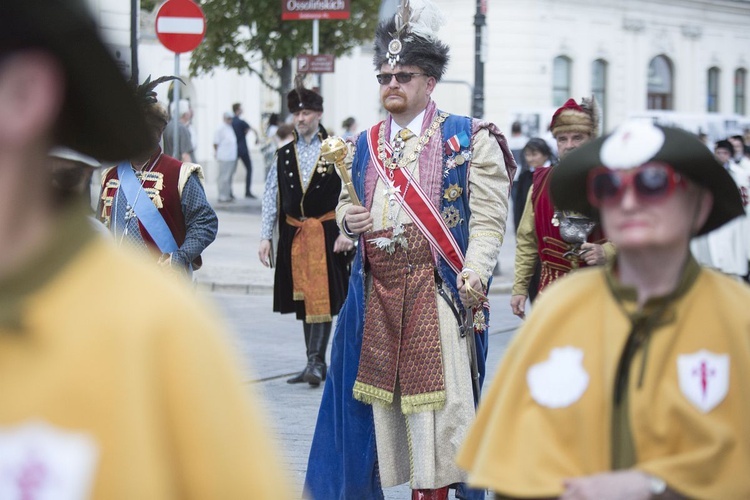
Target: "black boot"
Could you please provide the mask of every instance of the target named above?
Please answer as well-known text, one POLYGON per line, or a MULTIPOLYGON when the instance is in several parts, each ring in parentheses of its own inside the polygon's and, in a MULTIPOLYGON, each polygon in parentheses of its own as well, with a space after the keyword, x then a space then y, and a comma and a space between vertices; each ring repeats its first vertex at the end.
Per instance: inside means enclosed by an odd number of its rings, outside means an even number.
MULTIPOLYGON (((303 322, 303 326, 307 357, 309 360, 310 354, 310 324, 303 322)), ((300 373, 286 381, 289 384, 296 384, 305 382, 303 377, 305 370, 303 369, 300 373)))
POLYGON ((326 360, 326 352, 331 330, 332 322, 316 323, 311 325, 311 329, 308 362, 307 366, 303 373, 303 379, 314 387, 319 386, 320 382, 325 379, 327 369, 326 360))

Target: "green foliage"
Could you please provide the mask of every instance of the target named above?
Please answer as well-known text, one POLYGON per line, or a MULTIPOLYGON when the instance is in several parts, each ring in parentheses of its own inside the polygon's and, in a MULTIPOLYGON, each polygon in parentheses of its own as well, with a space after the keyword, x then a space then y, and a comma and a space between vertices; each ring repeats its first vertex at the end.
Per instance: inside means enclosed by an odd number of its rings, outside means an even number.
MULTIPOLYGON (((200 4, 207 18, 207 32, 203 43, 193 52, 190 70, 192 75, 210 74, 216 66, 259 74, 263 83, 273 89, 282 90, 279 85, 268 81, 251 66, 251 62, 262 60, 279 75, 284 61, 289 62, 298 55, 312 52, 312 21, 281 21, 281 0, 200 0, 200 4)), ((379 2, 371 0, 350 0, 351 17, 347 20, 320 20, 319 25, 319 52, 338 56, 348 53, 353 48, 373 39, 378 20, 379 2)))
POLYGON ((141 9, 146 11, 153 12, 154 9, 161 4, 163 0, 140 0, 140 3, 141 9))

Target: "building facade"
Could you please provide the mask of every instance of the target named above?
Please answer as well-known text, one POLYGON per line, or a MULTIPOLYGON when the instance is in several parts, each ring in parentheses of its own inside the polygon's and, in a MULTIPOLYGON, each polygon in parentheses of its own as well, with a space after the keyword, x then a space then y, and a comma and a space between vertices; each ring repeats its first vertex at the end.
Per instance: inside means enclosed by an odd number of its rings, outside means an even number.
MULTIPOLYGON (((750 61, 750 0, 486 0, 487 13, 482 54, 485 61, 485 118, 508 130, 512 121, 521 120, 528 135, 544 134, 553 110, 568 98, 596 95, 602 110, 602 122, 605 133, 629 116, 648 116, 717 138, 750 126, 748 97, 750 61)), ((212 131, 232 102, 243 102, 247 119, 256 129, 268 113, 277 111, 282 104, 277 95, 251 75, 218 69, 214 74, 192 78, 188 77, 189 53, 181 56, 180 73, 189 85, 182 92, 192 103, 200 144, 198 150, 199 160, 210 161, 212 131)), ((364 127, 383 117, 370 47, 365 46, 336 61, 336 73, 322 75, 321 86, 325 102, 324 124, 338 134, 342 120, 351 115, 364 127)), ((434 0, 448 21, 439 34, 451 47, 451 59, 445 77, 433 95, 441 109, 470 115, 474 75, 474 30, 475 0, 434 0)), ((174 56, 160 45, 153 33, 153 14, 144 13, 140 19, 139 52, 140 76, 174 74, 174 56)), ((103 26, 123 40, 113 27, 122 21, 123 0, 89 0, 103 26)))

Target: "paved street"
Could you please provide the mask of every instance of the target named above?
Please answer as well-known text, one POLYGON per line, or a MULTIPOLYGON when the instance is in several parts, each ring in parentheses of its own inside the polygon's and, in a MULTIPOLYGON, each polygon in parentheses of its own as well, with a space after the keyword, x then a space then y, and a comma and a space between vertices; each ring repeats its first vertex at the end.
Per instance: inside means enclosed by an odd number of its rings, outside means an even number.
MULTIPOLYGON (((306 362, 303 345, 301 324, 291 315, 272 314, 272 271, 261 266, 257 258, 260 224, 260 201, 241 199, 232 204, 216 204, 220 224, 218 240, 204 253, 204 268, 195 273, 201 295, 208 302, 213 302, 222 314, 232 333, 231 341, 246 369, 246 376, 250 388, 262 395, 267 405, 267 412, 282 447, 282 452, 296 482, 295 486, 301 495, 308 454, 323 387, 315 389, 303 384, 291 386, 285 383, 286 379, 303 368, 306 362)), ((494 372, 507 344, 520 322, 509 313, 507 289, 512 272, 512 249, 515 241, 509 237, 500 258, 501 274, 496 277, 497 288, 507 292, 490 294, 492 316, 490 336, 489 380, 494 372)), ((409 499, 409 489, 405 485, 386 490, 386 499, 409 499)), ((210 201, 215 202, 214 189, 209 185, 207 191, 210 201)))

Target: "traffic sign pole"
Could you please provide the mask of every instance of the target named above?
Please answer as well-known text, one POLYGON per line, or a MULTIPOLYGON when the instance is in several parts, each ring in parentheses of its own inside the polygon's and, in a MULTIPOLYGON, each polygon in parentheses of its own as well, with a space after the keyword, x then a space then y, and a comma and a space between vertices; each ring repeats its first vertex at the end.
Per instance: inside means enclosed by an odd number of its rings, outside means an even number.
MULTIPOLYGON (((204 38, 206 30, 206 23, 205 16, 201 8, 191 0, 167 0, 159 9, 157 13, 155 30, 157 37, 164 46, 175 53, 175 76, 180 76, 180 54, 191 51, 198 47, 204 38)), ((180 116, 180 86, 176 83, 173 87, 173 98, 175 104, 172 119, 175 123, 173 139, 173 146, 172 155, 179 160, 179 131, 177 122, 180 116)))
MULTIPOLYGON (((175 104, 174 111, 174 116, 171 117, 174 122, 173 139, 173 147, 171 156, 182 162, 182 160, 179 156, 179 129, 177 121, 180 116, 180 86, 179 81, 174 81, 173 90, 173 96, 175 104)), ((175 76, 180 76, 180 54, 176 52, 174 56, 175 64, 175 68, 174 72, 175 76)))

